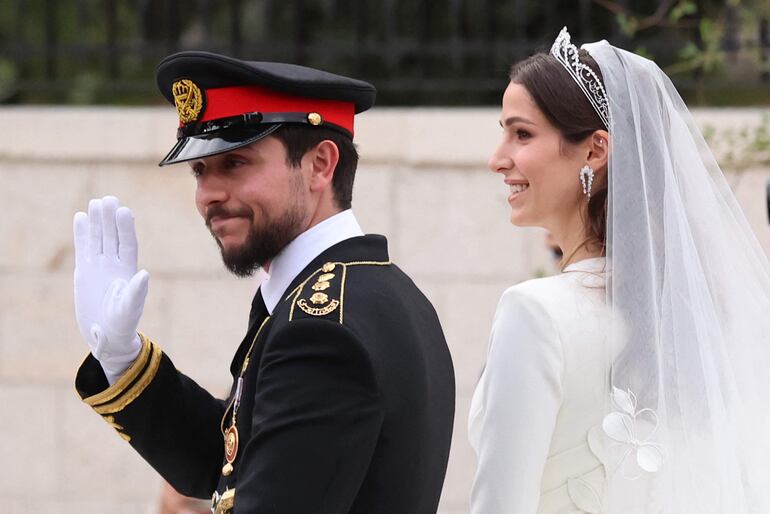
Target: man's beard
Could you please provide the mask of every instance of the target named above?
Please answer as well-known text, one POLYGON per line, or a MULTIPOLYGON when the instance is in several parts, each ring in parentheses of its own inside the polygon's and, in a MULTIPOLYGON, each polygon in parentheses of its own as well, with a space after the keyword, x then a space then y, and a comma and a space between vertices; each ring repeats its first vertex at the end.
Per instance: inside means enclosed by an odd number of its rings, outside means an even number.
MULTIPOLYGON (((206 214, 209 220, 216 215, 223 216, 241 216, 247 218, 250 222, 249 231, 243 244, 229 250, 225 249, 217 237, 212 233, 221 253, 224 265, 230 272, 239 277, 246 277, 251 276, 262 266, 273 259, 294 239, 301 233, 301 226, 306 214, 304 206, 298 201, 291 205, 276 219, 265 219, 260 227, 254 225, 254 212, 250 207, 244 206, 236 212, 223 210, 214 205, 206 214)), ((210 230, 210 223, 206 222, 210 230)))

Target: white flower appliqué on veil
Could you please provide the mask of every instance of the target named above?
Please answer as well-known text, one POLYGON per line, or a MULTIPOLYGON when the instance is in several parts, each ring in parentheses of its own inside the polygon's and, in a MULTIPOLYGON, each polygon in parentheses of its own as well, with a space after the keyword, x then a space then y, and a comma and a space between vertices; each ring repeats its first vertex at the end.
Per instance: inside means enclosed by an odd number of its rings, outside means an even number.
POLYGON ((654 410, 647 408, 637 411, 637 399, 634 393, 629 390, 625 391, 613 386, 612 401, 620 410, 609 413, 603 420, 602 428, 606 435, 615 442, 614 445, 622 445, 622 450, 616 469, 620 467, 624 478, 631 480, 636 480, 642 476, 643 472, 654 473, 660 470, 664 461, 664 451, 663 446, 653 441, 659 425, 659 419, 654 410), (633 455, 633 460, 628 459, 633 455))

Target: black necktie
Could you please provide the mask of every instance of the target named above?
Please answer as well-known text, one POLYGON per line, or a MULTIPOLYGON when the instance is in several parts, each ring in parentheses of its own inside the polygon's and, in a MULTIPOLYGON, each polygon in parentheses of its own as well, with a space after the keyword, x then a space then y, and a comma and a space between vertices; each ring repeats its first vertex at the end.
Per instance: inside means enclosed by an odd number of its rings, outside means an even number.
POLYGON ((261 323, 268 314, 267 308, 261 293, 261 289, 258 289, 253 299, 249 317, 249 332, 251 332, 255 325, 261 324, 261 323))
POLYGON ((257 330, 268 314, 260 289, 255 294, 249 316, 249 323, 247 332, 238 349, 231 363, 231 371, 235 377, 238 375, 246 353, 250 347, 257 330))

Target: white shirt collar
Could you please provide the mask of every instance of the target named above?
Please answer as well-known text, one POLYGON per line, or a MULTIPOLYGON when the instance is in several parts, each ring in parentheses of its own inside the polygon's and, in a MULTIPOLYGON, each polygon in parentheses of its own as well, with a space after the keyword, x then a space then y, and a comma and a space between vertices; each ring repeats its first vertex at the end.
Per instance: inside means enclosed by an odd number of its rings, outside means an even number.
POLYGON ((267 276, 260 286, 263 299, 268 311, 271 315, 288 287, 297 276, 313 259, 332 246, 342 241, 350 238, 364 235, 352 211, 348 209, 326 219, 307 230, 298 236, 281 251, 271 262, 267 276))

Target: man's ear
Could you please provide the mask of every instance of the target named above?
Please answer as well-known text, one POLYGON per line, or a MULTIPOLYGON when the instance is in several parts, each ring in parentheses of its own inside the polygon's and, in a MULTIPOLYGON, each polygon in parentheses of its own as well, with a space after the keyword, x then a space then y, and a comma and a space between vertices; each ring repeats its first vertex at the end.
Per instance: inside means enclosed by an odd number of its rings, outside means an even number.
POLYGON ((609 157, 610 145, 609 135, 607 131, 603 130, 597 130, 588 138, 588 146, 587 163, 593 170, 601 170, 606 169, 609 157))
POLYGON ((330 140, 324 140, 319 143, 309 152, 311 160, 310 165, 310 176, 309 185, 312 192, 323 191, 332 181, 334 172, 339 161, 339 150, 336 144, 330 140))

